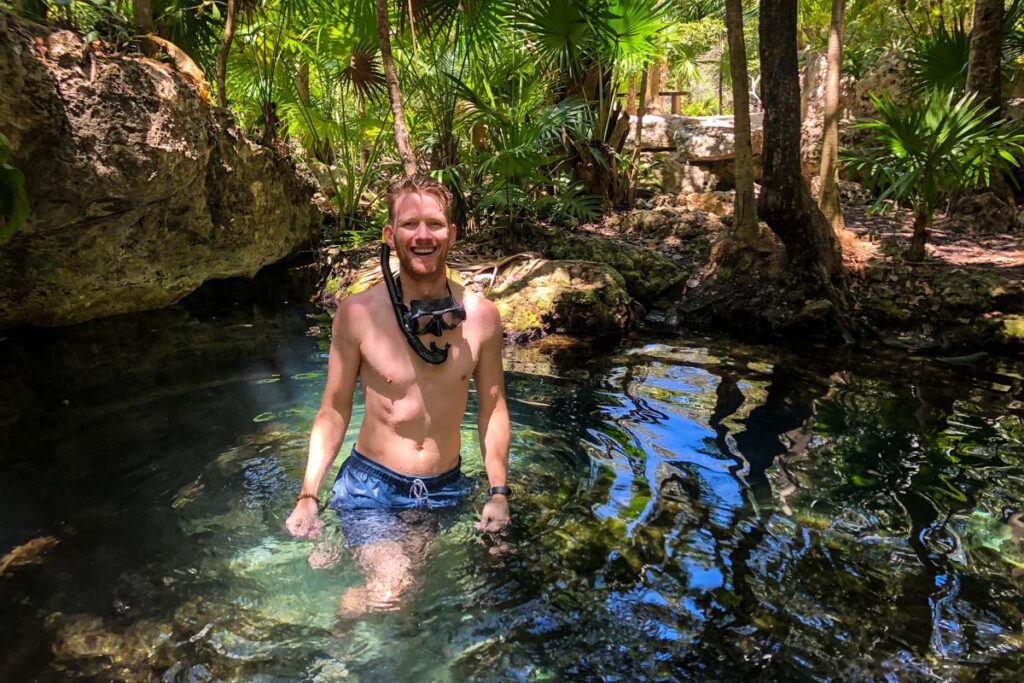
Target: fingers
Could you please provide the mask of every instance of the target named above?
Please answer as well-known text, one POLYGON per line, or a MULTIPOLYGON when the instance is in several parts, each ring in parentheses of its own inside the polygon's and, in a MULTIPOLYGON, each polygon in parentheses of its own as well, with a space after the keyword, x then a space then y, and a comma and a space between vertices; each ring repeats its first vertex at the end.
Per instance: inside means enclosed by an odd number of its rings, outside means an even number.
POLYGON ((322 527, 319 519, 315 517, 298 517, 300 518, 289 517, 285 525, 290 534, 295 537, 313 540, 318 539, 321 533, 322 527))
POLYGON ((493 533, 498 532, 506 528, 509 524, 509 518, 506 517, 502 518, 488 516, 473 525, 478 532, 489 533, 493 533))

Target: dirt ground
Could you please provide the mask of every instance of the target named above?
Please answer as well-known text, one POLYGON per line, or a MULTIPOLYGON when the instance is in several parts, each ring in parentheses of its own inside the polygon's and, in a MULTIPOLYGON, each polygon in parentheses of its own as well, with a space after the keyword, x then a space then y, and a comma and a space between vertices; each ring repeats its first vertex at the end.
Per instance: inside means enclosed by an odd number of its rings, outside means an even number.
MULTIPOLYGON (((964 268, 991 271, 1009 279, 1024 279, 1024 234, 966 234, 948 229, 950 221, 945 217, 939 217, 930 233, 927 249, 927 259, 918 267, 939 267, 964 268)), ((859 238, 860 244, 853 249, 847 249, 846 259, 853 267, 866 258, 886 258, 903 251, 909 246, 913 220, 912 211, 902 211, 893 217, 869 213, 864 207, 849 207, 843 211, 847 229, 859 238)))

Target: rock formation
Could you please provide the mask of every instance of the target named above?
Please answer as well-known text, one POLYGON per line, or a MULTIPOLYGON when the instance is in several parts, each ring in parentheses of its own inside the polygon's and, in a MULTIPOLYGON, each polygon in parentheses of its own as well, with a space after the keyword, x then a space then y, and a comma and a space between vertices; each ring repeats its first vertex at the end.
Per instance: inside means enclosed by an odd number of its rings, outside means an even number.
POLYGON ((215 115, 200 93, 202 87, 170 64, 144 57, 105 53, 100 43, 86 44, 79 34, 23 22, 0 9, 0 131, 12 142, 13 164, 24 172, 32 211, 29 226, 0 247, 0 326, 67 324, 115 314, 161 307, 179 300, 209 279, 253 275, 263 267, 289 255, 316 236, 320 216, 310 202, 313 192, 282 154, 250 142, 225 117, 215 115))

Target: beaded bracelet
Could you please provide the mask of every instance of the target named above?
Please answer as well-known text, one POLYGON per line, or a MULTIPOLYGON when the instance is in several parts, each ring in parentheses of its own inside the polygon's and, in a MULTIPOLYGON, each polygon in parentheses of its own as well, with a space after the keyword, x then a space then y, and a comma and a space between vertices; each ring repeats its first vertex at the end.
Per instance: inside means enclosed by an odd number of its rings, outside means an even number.
POLYGON ((296 497, 296 502, 300 502, 305 499, 312 499, 316 502, 318 507, 320 506, 320 502, 318 497, 314 494, 310 493, 303 493, 296 497))

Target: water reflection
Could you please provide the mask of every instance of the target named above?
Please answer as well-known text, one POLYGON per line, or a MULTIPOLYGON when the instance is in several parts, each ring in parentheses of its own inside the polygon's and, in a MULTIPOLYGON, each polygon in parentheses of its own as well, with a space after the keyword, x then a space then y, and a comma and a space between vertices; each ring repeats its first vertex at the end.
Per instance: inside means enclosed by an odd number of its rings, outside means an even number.
MULTIPOLYGON (((770 678, 1009 678, 1020 672, 1024 519, 1024 410, 1020 365, 992 358, 976 366, 829 349, 796 353, 706 339, 633 341, 608 354, 577 348, 511 350, 507 389, 513 426, 512 469, 518 482, 509 552, 497 555, 472 532, 479 499, 415 554, 414 581, 386 611, 339 620, 338 603, 364 584, 350 553, 327 549, 332 568, 313 568, 319 547, 290 539, 283 529, 304 464, 306 434, 322 387, 326 338, 304 332, 319 323, 304 311, 239 309, 211 318, 175 311, 2 342, 0 373, 14 390, 3 395, 0 550, 4 553, 40 537, 56 539, 31 562, 9 567, 0 580, 0 639, 9 645, 0 680, 82 676, 108 680, 398 679, 451 680, 770 678)), ((463 423, 466 474, 483 477, 473 419, 463 423)), ((343 531, 328 518, 327 535, 339 542, 343 531)))

